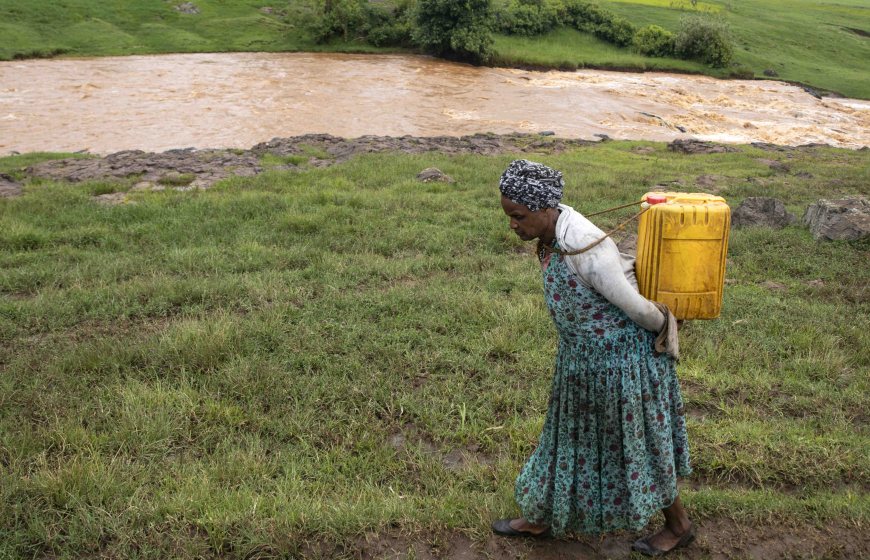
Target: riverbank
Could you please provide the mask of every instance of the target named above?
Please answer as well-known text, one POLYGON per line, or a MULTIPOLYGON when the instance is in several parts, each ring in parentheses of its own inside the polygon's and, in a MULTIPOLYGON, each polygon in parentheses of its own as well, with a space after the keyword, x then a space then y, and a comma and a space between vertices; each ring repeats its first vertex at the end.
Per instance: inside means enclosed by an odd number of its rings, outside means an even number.
MULTIPOLYGON (((355 557, 478 558, 489 556, 628 558, 632 534, 533 544, 490 538, 489 521, 515 513, 511 483, 541 429, 556 342, 540 292, 540 274, 530 248, 510 233, 498 204, 496 177, 518 155, 556 166, 567 175, 565 201, 588 213, 636 200, 650 188, 717 192, 734 207, 747 196, 776 196, 796 215, 817 199, 870 193, 870 153, 825 147, 715 146, 686 153, 656 142, 571 143, 542 137, 485 137, 408 154, 394 148, 411 138, 357 142, 317 136, 276 141, 231 157, 251 158, 261 172, 194 186, 196 170, 175 169, 146 181, 142 167, 127 176, 93 175, 72 183, 34 171, 75 166, 47 162, 70 154, 0 157, 0 172, 21 185, 22 195, 0 201, 0 556, 187 558, 355 557), (431 166, 452 180, 421 182, 416 175, 431 166)), ((802 556, 855 559, 870 554, 864 537, 870 518, 870 474, 866 460, 870 315, 866 242, 816 242, 802 225, 780 229, 752 228, 732 230, 723 313, 719 320, 690 322, 681 330, 683 357, 678 369, 686 402, 694 475, 684 483, 683 497, 703 534, 683 558, 802 556)))
MULTIPOLYGON (((820 92, 837 92, 848 97, 870 99, 870 80, 866 61, 870 59, 870 42, 864 34, 870 29, 870 12, 857 0, 847 0, 835 6, 817 0, 783 3, 755 0, 734 4, 702 3, 694 9, 689 2, 604 0, 602 5, 638 25, 654 24, 676 31, 681 16, 695 11, 710 12, 729 21, 734 39, 736 66, 720 70, 692 61, 641 56, 566 27, 536 38, 496 35, 496 65, 571 69, 588 67, 638 71, 650 70, 701 73, 717 77, 773 77, 808 85, 820 92)), ((224 3, 203 0, 181 9, 181 1, 141 0, 134 2, 98 2, 90 0, 66 7, 47 0, 23 3, 12 0, 0 0, 0 60, 50 56, 96 56, 196 52, 408 52, 400 50, 379 48, 354 40, 317 44, 311 31, 315 17, 314 2, 307 0, 284 4, 259 1, 224 3)))

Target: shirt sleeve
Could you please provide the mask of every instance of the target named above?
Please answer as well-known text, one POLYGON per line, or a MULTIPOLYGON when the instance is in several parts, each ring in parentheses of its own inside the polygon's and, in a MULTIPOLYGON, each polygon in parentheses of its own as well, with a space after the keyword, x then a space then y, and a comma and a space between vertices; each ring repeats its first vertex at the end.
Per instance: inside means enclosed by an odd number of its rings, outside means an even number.
POLYGON ((653 303, 642 296, 626 277, 621 256, 612 240, 607 239, 601 244, 582 254, 566 256, 572 268, 585 283, 597 291, 611 303, 620 308, 631 319, 645 329, 658 333, 664 325, 665 319, 662 313, 653 303))

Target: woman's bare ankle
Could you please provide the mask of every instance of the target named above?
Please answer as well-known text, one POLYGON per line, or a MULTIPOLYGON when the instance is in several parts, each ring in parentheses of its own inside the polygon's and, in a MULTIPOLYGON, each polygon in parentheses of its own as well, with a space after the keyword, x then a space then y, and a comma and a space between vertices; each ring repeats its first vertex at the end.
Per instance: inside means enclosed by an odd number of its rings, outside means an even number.
POLYGON ((509 524, 514 530, 536 534, 542 533, 548 529, 549 526, 530 523, 527 519, 521 517, 521 518, 512 519, 509 524))

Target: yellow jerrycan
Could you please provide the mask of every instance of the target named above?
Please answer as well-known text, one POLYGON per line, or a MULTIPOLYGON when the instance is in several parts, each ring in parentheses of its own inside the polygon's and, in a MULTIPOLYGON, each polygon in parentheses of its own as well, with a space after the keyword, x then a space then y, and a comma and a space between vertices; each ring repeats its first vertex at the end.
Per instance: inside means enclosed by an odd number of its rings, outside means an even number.
POLYGON ((652 192, 644 195, 642 201, 648 208, 640 217, 638 228, 638 242, 636 264, 636 272, 640 293, 648 299, 666 304, 678 319, 712 319, 718 317, 721 310, 727 249, 730 226, 730 209, 722 197, 699 193, 652 192))

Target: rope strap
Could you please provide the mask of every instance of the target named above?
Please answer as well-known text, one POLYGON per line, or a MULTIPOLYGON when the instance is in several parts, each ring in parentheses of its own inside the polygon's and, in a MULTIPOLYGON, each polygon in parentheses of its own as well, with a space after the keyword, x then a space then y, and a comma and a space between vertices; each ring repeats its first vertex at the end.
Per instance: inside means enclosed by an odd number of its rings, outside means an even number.
POLYGON ((611 212, 617 210, 634 206, 642 203, 640 202, 633 202, 631 203, 615 207, 594 213, 589 214, 585 214, 586 217, 591 217, 611 212))
MULTIPOLYGON (((539 241, 539 251, 550 252, 566 256, 578 255, 586 252, 592 249, 616 232, 621 230, 628 224, 639 217, 650 208, 646 207, 605 234, 604 236, 583 248, 571 251, 564 251, 548 245, 545 245, 539 241)), ((589 214, 588 217, 639 204, 639 202, 634 203, 614 208, 593 214, 589 214)))

